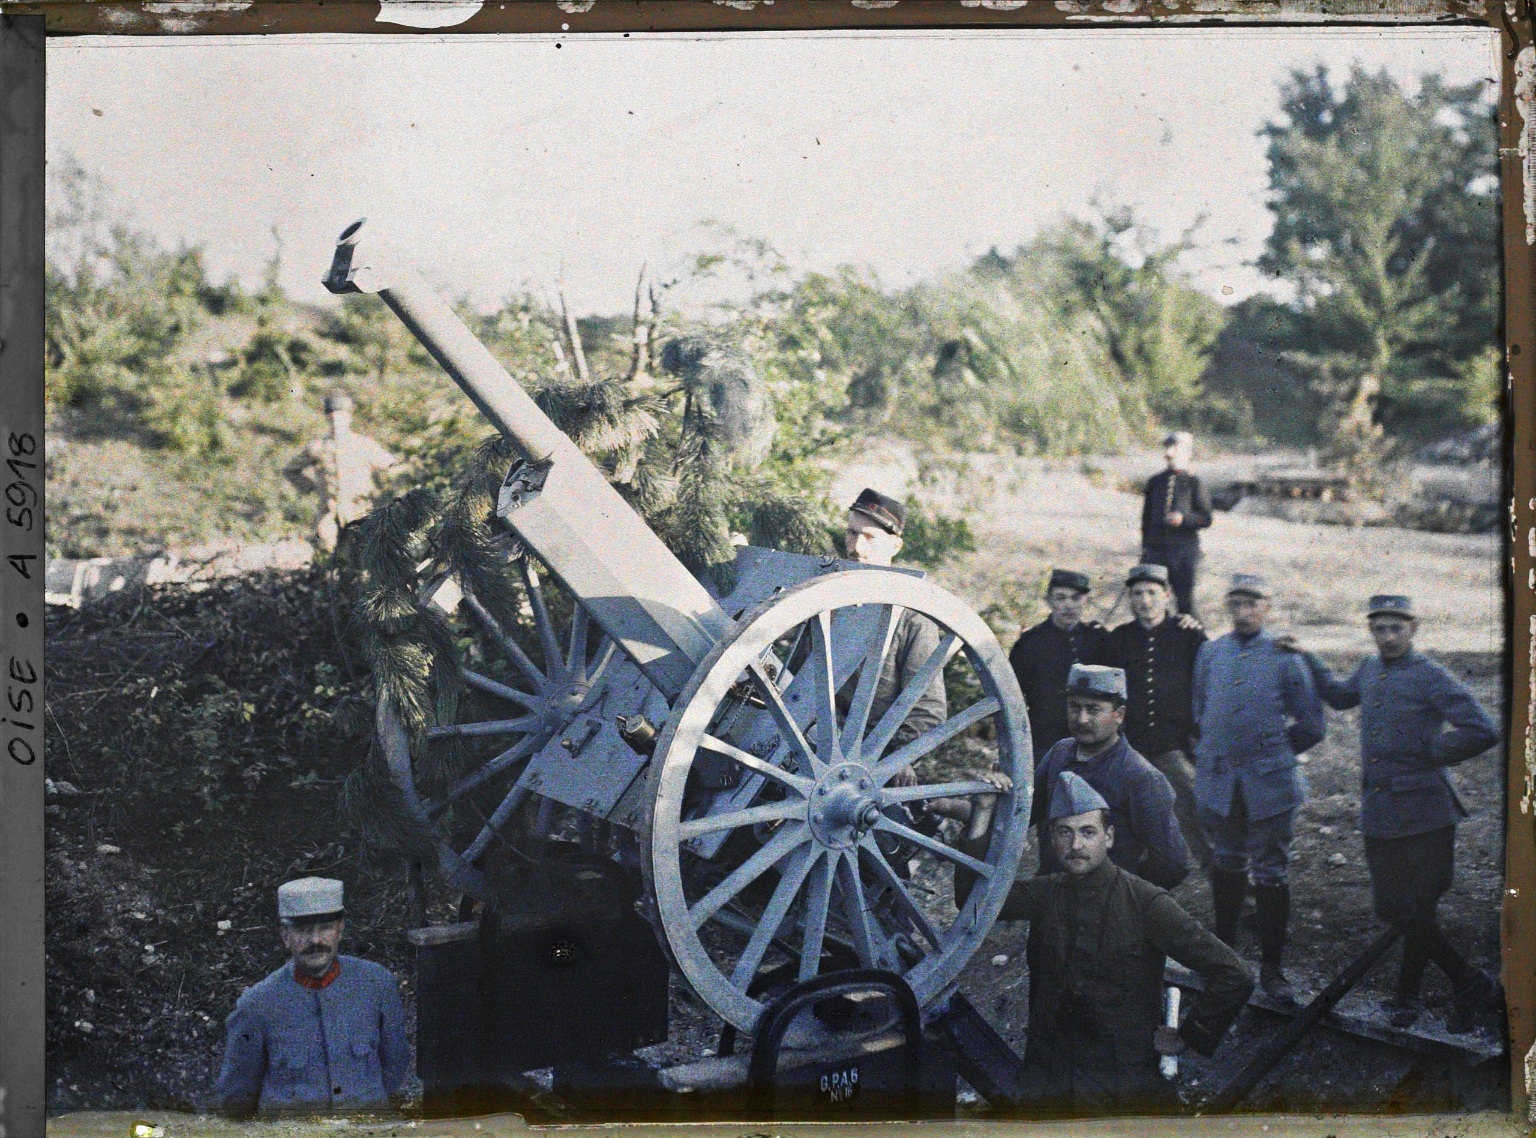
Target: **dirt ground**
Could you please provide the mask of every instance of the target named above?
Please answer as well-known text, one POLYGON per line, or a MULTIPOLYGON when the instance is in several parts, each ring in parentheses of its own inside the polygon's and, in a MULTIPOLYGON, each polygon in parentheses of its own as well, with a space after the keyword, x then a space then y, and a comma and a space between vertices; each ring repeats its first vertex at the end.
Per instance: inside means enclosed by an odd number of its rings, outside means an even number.
MULTIPOLYGON (((400 975, 413 1005, 404 932, 409 923, 404 867, 371 859, 336 809, 341 781, 367 754, 366 714, 359 720, 362 685, 330 612, 326 582, 315 576, 298 590, 249 593, 240 586, 49 616, 48 776, 77 790, 48 798, 49 1111, 205 1107, 222 1050, 223 1022, 239 992, 282 962, 271 919, 272 890, 295 872, 323 872, 347 879, 351 915, 345 950, 378 960, 400 975), (215 734, 239 739, 239 754, 210 754, 204 744, 215 734)), ((1370 648, 1357 610, 1367 594, 1389 588, 1415 594, 1424 613, 1421 645, 1452 669, 1499 718, 1504 710, 1503 622, 1497 538, 1291 524, 1273 518, 1220 516, 1211 530, 1198 600, 1214 634, 1225 631, 1219 608, 1222 578, 1236 570, 1265 572, 1276 585, 1279 621, 1338 668, 1348 668, 1370 648)), ((1115 581, 1137 556, 1137 501, 1110 474, 1079 466, 986 459, 921 491, 939 508, 969 516, 980 548, 937 576, 987 615, 1007 648, 1020 625, 1039 619, 1043 578, 1053 564, 1085 569, 1099 581, 1098 613, 1112 609, 1115 581)), ((1358 821, 1357 716, 1330 713, 1328 738, 1306 758, 1311 797, 1301 816, 1295 852, 1292 976, 1305 991, 1319 988, 1375 934, 1358 821)), ((1497 969, 1502 850, 1502 758, 1492 752, 1457 769, 1452 776, 1472 814, 1458 836, 1456 885, 1441 910, 1452 937, 1480 965, 1497 969)), ((1420 1105, 1397 1053, 1374 1055, 1323 1034, 1295 1056, 1257 1103, 1353 1108, 1420 1105)), ((1020 1051, 1028 998, 1021 928, 998 926, 974 957, 961 986, 1020 1051)), ((719 1023, 674 980, 672 1038, 650 1054, 664 1063, 693 1058, 714 1045, 719 1023)), ((1246 1015, 1214 1061, 1185 1063, 1186 1091, 1218 1083, 1274 1024, 1246 1015)), ((842 481, 876 484, 911 470, 910 457, 875 451, 842 481)), ((1210 919, 1204 882, 1191 879, 1175 895, 1197 916, 1210 919)), ((1366 980, 1366 999, 1389 981, 1391 957, 1366 980)), ((1437 1011, 1449 993, 1432 969, 1426 994, 1437 1011)), ((1109 613, 1110 624, 1129 618, 1123 602, 1109 613)))

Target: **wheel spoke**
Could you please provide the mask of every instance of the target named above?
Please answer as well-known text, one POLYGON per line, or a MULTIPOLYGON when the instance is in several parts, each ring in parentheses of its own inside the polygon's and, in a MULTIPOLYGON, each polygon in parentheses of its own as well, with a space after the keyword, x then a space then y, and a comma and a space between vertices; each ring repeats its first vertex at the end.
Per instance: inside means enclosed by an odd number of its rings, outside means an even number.
POLYGON ((855 951, 864 967, 879 967, 876 936, 864 894, 856 851, 844 850, 838 854, 839 891, 845 915, 852 931, 855 951))
POLYGON ((746 990, 789 911, 806 877, 820 855, 814 848, 797 850, 789 864, 785 867, 775 888, 730 978, 733 985, 742 991, 746 990))
POLYGON ((692 929, 697 930, 721 907, 800 845, 810 840, 809 828, 802 824, 790 823, 779 830, 771 839, 688 910, 692 929))
POLYGON ((946 634, 906 687, 902 689, 874 730, 864 741, 859 754, 867 761, 878 759, 896 732, 940 672, 959 642, 957 635, 951 632, 946 634))
POLYGON ((570 631, 566 670, 574 675, 577 680, 586 679, 587 663, 587 640, 589 625, 589 617, 583 605, 575 603, 570 631))
POLYGON ((883 798, 885 802, 906 802, 987 794, 1000 794, 1007 793, 989 782, 975 781, 932 784, 922 784, 914 786, 884 789, 883 798))
POLYGON ((751 770, 774 780, 794 790, 804 798, 808 798, 814 788, 814 781, 785 770, 746 751, 714 736, 706 734, 699 741, 699 748, 728 757, 751 770))
POLYGON ((430 727, 425 734, 430 741, 445 738, 486 736, 528 732, 538 727, 542 721, 542 717, 534 715, 508 719, 430 727))
POLYGON ((982 877, 990 879, 993 875, 993 866, 961 852, 936 839, 923 834, 882 814, 875 823, 875 829, 896 835, 955 863, 967 867, 982 877))
POLYGON ((903 611, 897 606, 883 606, 879 626, 866 651, 853 697, 841 732, 845 757, 856 760, 862 752, 861 746, 872 704, 899 614, 903 611))
POLYGON ((838 736, 834 667, 831 649, 831 612, 823 611, 816 614, 811 623, 812 653, 814 660, 813 674, 816 721, 817 753, 822 769, 841 761, 838 736))
POLYGON ((874 871, 893 892, 898 903, 935 951, 942 951, 940 934, 926 914, 911 895, 904 882, 889 863, 873 837, 866 834, 859 843, 874 871))
POLYGON ((586 678, 589 686, 595 686, 598 682, 614 657, 616 650, 616 642, 604 635, 593 655, 593 659, 586 671, 586 678))
POLYGON ((457 782, 440 798, 424 805, 428 817, 434 817, 448 806, 461 799, 532 752, 538 743, 536 737, 530 736, 512 747, 500 753, 457 782))
POLYGON ((809 771, 814 775, 818 775, 825 769, 790 712, 777 686, 767 675, 760 662, 755 661, 748 666, 749 673, 762 693, 768 710, 776 723, 783 738, 805 759, 809 771))
POLYGON ((484 825, 472 843, 460 857, 467 864, 472 864, 485 852, 493 838, 499 835, 500 831, 512 814, 530 793, 520 785, 514 785, 484 825))
POLYGON ((806 896, 805 914, 798 977, 799 982, 810 979, 818 974, 825 936, 827 920, 836 869, 836 855, 830 855, 816 861, 812 873, 812 881, 806 896))
POLYGON ((958 735, 979 721, 997 712, 1001 706, 997 699, 988 697, 946 720, 878 762, 873 769, 876 783, 883 786, 898 772, 958 735))
POLYGON ((786 800, 757 806, 750 808, 711 815, 682 822, 678 830, 679 840, 686 841, 710 833, 768 822, 789 820, 805 814, 805 800, 786 800))
POLYGON ((563 669, 564 663, 553 625, 543 594, 537 571, 528 556, 519 559, 518 565, 534 616, 543 653, 546 674, 554 676, 563 669))
POLYGON ((466 682, 479 690, 506 700, 517 703, 531 710, 537 709, 544 704, 541 697, 520 691, 467 668, 461 668, 461 674, 466 682))
POLYGON ((543 687, 547 681, 544 675, 515 641, 508 635, 488 609, 470 591, 464 590, 464 601, 476 617, 497 642, 503 651, 514 664, 535 687, 543 687))

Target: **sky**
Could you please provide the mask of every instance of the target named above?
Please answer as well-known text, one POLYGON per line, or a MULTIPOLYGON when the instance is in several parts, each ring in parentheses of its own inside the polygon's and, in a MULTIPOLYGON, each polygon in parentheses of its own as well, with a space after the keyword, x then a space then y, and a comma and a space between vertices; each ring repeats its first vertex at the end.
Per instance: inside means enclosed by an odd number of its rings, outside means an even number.
MULTIPOLYGON (((1274 286, 1251 267, 1270 228, 1262 126, 1278 115, 1278 84, 1294 69, 1323 64, 1341 81, 1354 66, 1387 71, 1411 89, 1425 73, 1495 89, 1497 40, 1485 29, 1314 29, 755 34, 511 38, 431 36, 51 39, 47 45, 49 160, 71 155, 111 186, 113 208, 164 242, 203 245, 212 272, 256 284, 281 243, 281 283, 297 300, 316 301, 337 233, 358 216, 409 254, 432 281, 485 307, 524 287, 551 293, 562 276, 571 307, 582 314, 627 312, 640 265, 664 280, 685 274, 689 255, 721 245, 704 220, 771 242, 797 272, 858 263, 896 287, 956 269, 994 246, 1007 251, 1065 214, 1088 216, 1092 199, 1129 206, 1165 240, 1205 217, 1185 265, 1198 287, 1226 303, 1274 286)), ((699 288, 674 294, 680 303, 710 298, 699 288)))

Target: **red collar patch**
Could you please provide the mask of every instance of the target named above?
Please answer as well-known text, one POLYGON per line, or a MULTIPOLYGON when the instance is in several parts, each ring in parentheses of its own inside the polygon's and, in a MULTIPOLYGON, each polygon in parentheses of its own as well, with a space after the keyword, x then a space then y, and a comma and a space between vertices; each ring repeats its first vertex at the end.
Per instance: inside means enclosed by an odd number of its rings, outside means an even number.
POLYGON ((315 990, 323 989, 330 985, 339 975, 341 968, 339 958, 333 960, 329 969, 321 976, 317 978, 305 976, 295 968, 294 977, 297 982, 308 989, 315 990))

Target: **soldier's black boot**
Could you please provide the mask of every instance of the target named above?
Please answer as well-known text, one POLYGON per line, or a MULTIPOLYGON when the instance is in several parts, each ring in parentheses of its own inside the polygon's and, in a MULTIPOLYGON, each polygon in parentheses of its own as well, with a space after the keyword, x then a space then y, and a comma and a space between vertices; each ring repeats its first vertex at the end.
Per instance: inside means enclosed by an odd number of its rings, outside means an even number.
POLYGON ((1256 885, 1254 891, 1261 955, 1260 982, 1266 994, 1280 1004, 1293 1005, 1298 1003, 1295 988, 1283 973, 1282 962, 1287 933, 1290 906, 1288 885, 1256 885))
POLYGON ((1235 871, 1212 868, 1210 876, 1214 914, 1214 931, 1216 936, 1230 947, 1235 947, 1238 922, 1247 893, 1247 871, 1235 871))

